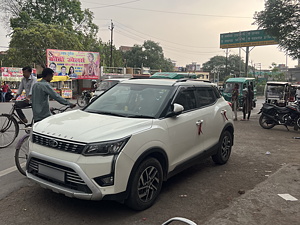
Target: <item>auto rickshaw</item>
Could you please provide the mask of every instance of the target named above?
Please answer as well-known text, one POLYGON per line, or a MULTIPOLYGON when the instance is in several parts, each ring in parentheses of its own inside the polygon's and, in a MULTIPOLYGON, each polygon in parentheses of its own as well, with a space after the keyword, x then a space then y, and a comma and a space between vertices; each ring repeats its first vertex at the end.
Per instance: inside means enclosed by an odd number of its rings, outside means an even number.
POLYGON ((240 109, 243 105, 243 89, 247 88, 249 85, 253 88, 254 96, 252 106, 255 107, 256 107, 256 103, 257 99, 256 95, 257 93, 256 86, 256 82, 255 78, 242 77, 239 77, 235 78, 230 78, 225 81, 224 88, 222 94, 225 100, 231 102, 233 88, 236 83, 239 85, 239 91, 238 104, 240 109))
POLYGON ((278 106, 287 106, 290 100, 290 96, 291 86, 289 82, 284 82, 268 81, 265 86, 265 92, 264 90, 265 96, 265 102, 267 103, 274 104, 278 106))

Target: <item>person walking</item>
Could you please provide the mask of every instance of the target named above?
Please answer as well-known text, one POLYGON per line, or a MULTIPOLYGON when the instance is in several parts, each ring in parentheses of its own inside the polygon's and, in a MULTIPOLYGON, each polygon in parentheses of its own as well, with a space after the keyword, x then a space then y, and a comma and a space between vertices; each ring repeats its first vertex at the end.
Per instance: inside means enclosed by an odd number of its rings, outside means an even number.
POLYGON ((5 97, 9 89, 9 85, 4 81, 2 86, 0 87, 2 88, 1 99, 2 102, 6 102, 6 98, 5 97))
POLYGON ((246 114, 247 116, 247 120, 251 119, 250 118, 252 107, 253 100, 254 96, 254 91, 253 93, 252 87, 250 84, 248 87, 243 90, 243 117, 242 121, 245 121, 246 119, 246 114))
POLYGON ((231 104, 232 102, 232 109, 234 113, 234 121, 238 120, 237 119, 237 115, 238 103, 239 89, 239 85, 240 84, 236 83, 235 82, 234 87, 232 91, 232 99, 231 104))
POLYGON ((20 101, 16 101, 15 105, 16 107, 16 111, 18 115, 22 121, 19 121, 19 123, 28 123, 28 121, 22 110, 24 108, 30 106, 30 101, 32 89, 33 85, 37 82, 37 78, 33 75, 32 74, 32 68, 28 66, 22 69, 23 74, 23 78, 22 79, 16 95, 12 100, 16 100, 22 93, 25 88, 25 92, 26 96, 24 100, 20 101))
POLYGON ((49 104, 49 97, 64 105, 70 105, 71 108, 75 108, 76 104, 71 103, 67 100, 61 97, 58 93, 54 91, 51 85, 49 84, 52 79, 54 75, 54 71, 53 70, 49 68, 45 68, 42 73, 42 79, 41 81, 34 84, 32 90, 32 96, 31 98, 32 102, 32 106, 33 116, 34 122, 38 122, 42 120, 51 115, 49 104))

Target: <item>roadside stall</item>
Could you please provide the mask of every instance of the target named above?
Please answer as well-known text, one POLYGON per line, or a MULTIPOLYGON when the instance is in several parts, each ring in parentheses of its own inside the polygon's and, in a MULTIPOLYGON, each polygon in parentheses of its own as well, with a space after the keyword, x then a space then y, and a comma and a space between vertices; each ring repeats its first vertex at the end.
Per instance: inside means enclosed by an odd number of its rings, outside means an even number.
MULTIPOLYGON (((53 76, 53 78, 51 82, 50 83, 54 90, 60 95, 64 98, 71 99, 72 97, 72 79, 68 76, 53 76)), ((39 82, 42 79, 38 79, 39 82)))
MULTIPOLYGON (((1 74, 0 79, 1 83, 4 81, 8 84, 10 89, 9 90, 11 91, 12 95, 16 95, 18 88, 23 77, 23 75, 22 68, 8 67, 1 67, 1 74)), ((21 99, 25 98, 25 91, 23 91, 17 100, 21 100, 21 99)), ((32 73, 35 77, 36 75, 36 70, 34 67, 32 70, 32 73)))

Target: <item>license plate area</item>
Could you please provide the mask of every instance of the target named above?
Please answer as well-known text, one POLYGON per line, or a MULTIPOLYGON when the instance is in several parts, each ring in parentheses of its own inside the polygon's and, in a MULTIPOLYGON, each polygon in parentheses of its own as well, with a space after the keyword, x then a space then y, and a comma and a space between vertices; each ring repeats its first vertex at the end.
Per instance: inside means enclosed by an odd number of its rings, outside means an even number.
POLYGON ((65 172, 52 168, 42 165, 39 165, 38 168, 38 173, 47 177, 55 179, 62 182, 65 182, 65 172))

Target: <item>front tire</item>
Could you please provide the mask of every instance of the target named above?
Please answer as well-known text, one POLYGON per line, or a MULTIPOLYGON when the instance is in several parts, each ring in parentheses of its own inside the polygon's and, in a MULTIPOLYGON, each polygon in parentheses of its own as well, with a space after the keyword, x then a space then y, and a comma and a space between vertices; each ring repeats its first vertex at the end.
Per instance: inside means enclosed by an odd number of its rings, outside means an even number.
POLYGON ((231 133, 228 131, 224 131, 221 136, 219 142, 219 146, 218 150, 216 154, 212 156, 212 160, 217 164, 222 165, 226 163, 229 159, 231 152, 233 142, 233 138, 231 133))
POLYGON ((134 176, 130 184, 129 191, 129 196, 125 203, 126 205, 135 210, 140 210, 138 211, 144 210, 152 206, 159 194, 161 190, 163 179, 163 172, 162 167, 160 163, 157 159, 153 158, 148 158, 142 162, 138 167, 136 171, 134 171, 134 176))
POLYGON ((17 146, 15 154, 15 162, 16 166, 20 173, 26 176, 26 164, 29 154, 29 135, 25 135, 20 141, 17 146))
POLYGON ((261 115, 259 119, 259 123, 262 128, 266 129, 270 129, 274 127, 276 125, 275 121, 268 118, 265 115, 261 115))

